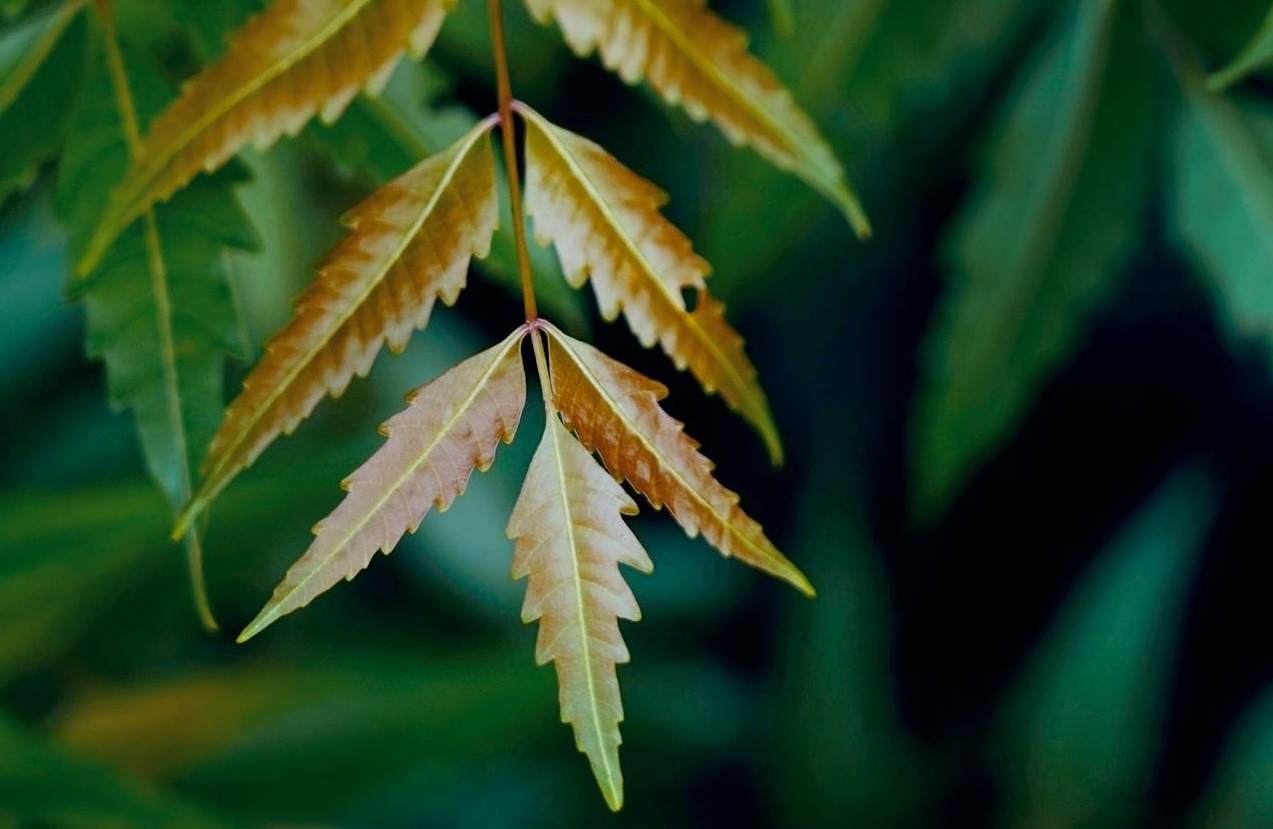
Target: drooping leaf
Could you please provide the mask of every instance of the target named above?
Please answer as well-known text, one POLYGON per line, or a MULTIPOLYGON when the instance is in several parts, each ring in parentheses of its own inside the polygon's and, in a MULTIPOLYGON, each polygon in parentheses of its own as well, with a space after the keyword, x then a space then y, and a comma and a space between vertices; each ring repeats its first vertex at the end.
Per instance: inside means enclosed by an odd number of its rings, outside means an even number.
POLYGON ((494 122, 487 119, 445 151, 426 160, 369 198, 345 219, 353 233, 331 253, 312 285, 299 300, 295 317, 268 345, 263 358, 244 383, 244 390, 230 406, 209 451, 199 489, 177 528, 182 531, 241 470, 252 463, 277 436, 291 432, 327 394, 340 395, 354 376, 366 376, 383 344, 401 351, 414 329, 425 327, 437 298, 452 305, 465 285, 470 258, 486 256, 498 217, 494 161, 488 136, 494 122))
MULTIPOLYGON (((259 241, 224 176, 200 182, 167 204, 151 209, 101 257, 97 268, 74 286, 87 311, 87 352, 105 363, 112 405, 132 411, 148 467, 176 511, 190 499, 196 466, 215 430, 223 399, 225 355, 245 353, 241 324, 229 283, 227 251, 255 249, 259 241)), ((73 250, 81 250, 113 187, 138 151, 141 125, 158 112, 170 97, 158 69, 119 45, 110 27, 98 39, 98 56, 62 160, 58 196, 60 211, 69 228, 73 250)), ((200 541, 196 532, 186 540, 196 601, 206 626, 214 625, 202 585, 200 541)))
POLYGON ((712 463, 697 451, 698 446, 658 404, 667 395, 667 388, 546 324, 554 406, 586 448, 598 452, 610 472, 625 479, 658 510, 665 506, 691 537, 700 534, 726 557, 732 557, 783 580, 810 596, 814 592, 806 577, 767 539, 761 526, 740 508, 738 496, 715 481, 712 463))
POLYGON ((87 29, 83 13, 86 0, 70 0, 41 11, 0 35, 0 148, 0 203, 13 191, 31 183, 39 164, 54 156, 62 144, 73 104, 82 86, 87 50, 87 29))
POLYGON ((1002 825, 1066 827, 1120 827, 1138 824, 1137 811, 1150 783, 1158 736, 1162 730, 1177 643, 1192 573, 1214 519, 1218 503, 1216 488, 1205 472, 1188 468, 1175 474, 1115 539, 1071 594, 1056 623, 1006 701, 998 744, 998 775, 1005 797, 1002 825))
POLYGON ((724 307, 707 293, 705 281, 711 267, 693 252, 690 240, 658 212, 667 199, 664 193, 629 170, 593 142, 553 125, 528 107, 518 107, 526 123, 527 213, 534 219, 537 238, 543 244, 555 243, 566 277, 577 289, 591 279, 604 318, 612 321, 622 310, 635 334, 647 348, 657 341, 680 369, 688 367, 709 393, 716 390, 761 433, 775 463, 781 462, 782 446, 767 400, 756 379, 756 371, 744 352, 742 339, 724 319, 724 307), (698 291, 699 300, 693 312, 688 311, 682 292, 686 288, 698 291))
POLYGON ((251 19, 234 37, 227 53, 186 85, 180 98, 156 119, 145 139, 142 154, 111 198, 110 206, 80 264, 81 273, 89 271, 113 240, 152 203, 165 200, 200 172, 216 170, 248 143, 262 150, 285 133, 295 133, 316 114, 328 122, 335 120, 362 89, 379 90, 404 51, 421 58, 430 48, 448 12, 458 0, 278 0, 269 10, 251 19))
POLYGON ((927 520, 944 510, 958 488, 1024 417, 1041 385, 1083 341, 1088 319, 1112 291, 1135 249, 1145 213, 1155 138, 1153 65, 1133 13, 1108 0, 1085 0, 1066 10, 1058 36, 1050 39, 1015 101, 993 151, 993 168, 966 208, 951 237, 951 282, 939 312, 927 355, 926 378, 917 401, 912 434, 917 514, 927 520))
POLYGON ((573 727, 578 748, 587 755, 610 809, 618 811, 623 803, 623 784, 618 752, 623 711, 616 669, 630 658, 619 628, 618 620, 640 621, 640 609, 618 567, 623 563, 645 573, 653 572, 653 564, 621 516, 637 514, 637 506, 622 488, 564 428, 552 412, 506 532, 516 543, 512 577, 528 579, 522 622, 540 621, 536 658, 539 665, 555 662, 559 684, 562 720, 573 727))
POLYGON ((533 15, 543 24, 555 18, 571 48, 583 57, 597 51, 605 65, 631 84, 645 79, 669 103, 679 105, 696 121, 713 120, 733 143, 750 145, 776 166, 795 174, 838 206, 860 237, 870 236, 870 222, 848 184, 843 168, 811 119, 796 105, 790 92, 775 78, 771 70, 748 52, 746 34, 708 9, 706 0, 525 0, 533 15))
POLYGON ((115 827, 119 829, 225 829, 231 825, 168 795, 160 793, 111 769, 73 756, 54 745, 24 732, 5 720, 0 719, 0 825, 10 818, 24 826, 37 825, 115 827))
POLYGON ((1211 92, 1220 92, 1239 82, 1248 76, 1266 67, 1273 62, 1273 7, 1272 5, 1261 26, 1243 50, 1235 57, 1231 63, 1212 75, 1207 84, 1211 92))
POLYGON ((474 469, 486 470, 493 461, 499 442, 511 443, 524 407, 526 388, 519 347, 524 335, 520 329, 502 343, 466 361, 411 395, 409 407, 382 426, 387 443, 342 484, 349 494, 336 510, 316 526, 314 543, 291 568, 264 609, 242 633, 240 642, 251 638, 280 617, 305 606, 343 579, 351 580, 366 567, 378 551, 391 552, 406 532, 414 532, 433 505, 443 511, 463 492, 474 469))
POLYGON ((1253 101, 1240 101, 1208 92, 1199 60, 1180 39, 1167 35, 1159 38, 1166 47, 1185 98, 1175 128, 1172 172, 1176 189, 1173 216, 1179 241, 1217 292, 1233 328, 1242 335, 1273 337, 1273 111, 1253 101))

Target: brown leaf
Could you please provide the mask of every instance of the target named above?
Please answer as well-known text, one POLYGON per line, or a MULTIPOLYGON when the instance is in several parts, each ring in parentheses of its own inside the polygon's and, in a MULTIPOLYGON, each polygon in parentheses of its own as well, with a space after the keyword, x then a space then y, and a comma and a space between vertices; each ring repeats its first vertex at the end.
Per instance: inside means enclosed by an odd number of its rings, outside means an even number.
POLYGON ((326 394, 340 395, 354 376, 365 376, 384 343, 397 352, 405 346, 415 328, 424 329, 437 298, 452 305, 465 285, 470 258, 486 256, 499 218, 494 161, 488 136, 494 122, 488 119, 451 147, 429 159, 379 191, 345 217, 353 233, 332 252, 314 282, 299 301, 294 319, 274 338, 237 399, 230 406, 209 450, 200 487, 178 524, 179 534, 241 470, 251 464, 277 436, 293 431, 326 394))
POLYGON ((793 173, 837 205, 861 237, 870 236, 870 226, 862 207, 848 185, 842 167, 813 122, 795 103, 790 92, 775 78, 771 70, 747 51, 747 34, 707 9, 706 0, 525 0, 533 15, 543 24, 555 17, 569 45, 582 57, 598 51, 605 65, 631 84, 647 79, 669 104, 680 105, 696 121, 713 120, 734 144, 749 144, 779 168, 793 173))
POLYGON ((604 317, 612 321, 622 309, 634 333, 647 348, 658 341, 680 370, 688 367, 709 393, 718 390, 729 405, 745 416, 761 433, 775 463, 782 461, 781 441, 754 368, 743 349, 743 340, 724 319, 724 306, 707 294, 704 281, 711 267, 693 252, 690 241, 658 212, 667 199, 662 191, 626 168, 595 143, 555 126, 525 105, 517 105, 527 125, 527 211, 535 220, 536 237, 544 244, 554 243, 568 279, 577 289, 590 277, 604 317), (690 314, 681 293, 686 287, 699 291, 698 308, 690 314))
POLYGON ((284 615, 303 607, 342 579, 351 580, 367 566, 378 551, 391 552, 406 532, 414 532, 433 505, 444 511, 463 492, 474 468, 485 471, 493 461, 499 441, 512 442, 525 402, 527 386, 519 348, 525 329, 519 329, 502 343, 462 363, 409 397, 409 407, 381 427, 388 439, 384 446, 342 484, 349 494, 331 515, 316 526, 314 544, 290 569, 264 609, 239 637, 244 642, 284 615))
POLYGON ((547 324, 553 402, 568 426, 576 432, 584 446, 599 453, 607 468, 630 483, 658 509, 664 505, 691 537, 700 534, 722 553, 782 579, 810 596, 814 591, 807 579, 766 537, 761 526, 740 509, 737 495, 715 481, 711 462, 697 451, 697 444, 684 433, 682 425, 666 413, 657 403, 668 394, 666 388, 547 324))
POLYGON ((214 171, 248 143, 264 150, 284 133, 294 134, 317 113, 329 124, 337 118, 360 90, 378 91, 405 50, 420 58, 431 48, 445 17, 459 0, 277 0, 271 8, 250 20, 232 39, 227 53, 186 84, 180 97, 152 124, 139 159, 114 194, 100 227, 77 271, 89 273, 113 240, 151 204, 168 198, 201 171, 214 171))
POLYGON ((587 755, 608 804, 616 811, 622 806, 623 788, 618 752, 623 711, 615 665, 629 662, 629 653, 620 633, 618 619, 638 621, 641 615, 635 598, 619 570, 619 563, 652 573, 653 563, 621 517, 638 513, 636 504, 577 441, 569 435, 551 411, 544 435, 533 460, 508 528, 508 536, 517 541, 512 576, 529 579, 522 615, 523 622, 541 621, 535 657, 540 665, 555 662, 559 683, 562 720, 573 726, 578 748, 587 755))

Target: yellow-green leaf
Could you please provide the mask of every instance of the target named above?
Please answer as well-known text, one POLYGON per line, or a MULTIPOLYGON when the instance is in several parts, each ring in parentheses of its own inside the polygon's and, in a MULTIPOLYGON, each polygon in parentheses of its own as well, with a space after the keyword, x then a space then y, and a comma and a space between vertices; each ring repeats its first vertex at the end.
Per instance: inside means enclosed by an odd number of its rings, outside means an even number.
POLYGON ((512 442, 527 395, 519 346, 525 333, 520 329, 502 343, 465 361, 409 397, 409 407, 383 425, 386 444, 342 484, 349 494, 334 512, 315 527, 315 540, 305 554, 290 569, 263 610, 239 637, 242 643, 281 617, 302 608, 343 579, 351 580, 366 567, 378 551, 391 552, 406 532, 414 532, 432 507, 444 510, 463 492, 474 469, 485 470, 492 464, 499 441, 512 442))
POLYGON ((508 536, 517 541, 512 576, 528 579, 522 621, 540 621, 536 658, 540 665, 555 662, 559 683, 562 720, 573 726, 578 748, 587 755, 609 807, 617 811, 623 804, 623 784, 618 752, 623 711, 615 666, 630 661, 617 620, 639 621, 640 610, 618 567, 623 563, 645 573, 653 572, 653 564, 621 517, 637 513, 637 507, 623 489, 563 427, 552 411, 508 527, 508 536))
POLYGON ((201 171, 216 170, 248 143, 262 150, 284 134, 295 134, 316 114, 331 123, 361 90, 378 91, 404 51, 420 58, 431 47, 445 17, 458 0, 278 0, 271 8, 250 20, 233 38, 227 53, 185 85, 182 95, 152 124, 139 159, 114 194, 97 234, 77 268, 81 274, 89 272, 113 240, 152 203, 165 200, 201 171))
POLYGON ((750 145, 773 164, 799 177, 839 207, 860 237, 870 236, 870 225, 863 208, 849 186, 841 164, 817 128, 767 66, 747 51, 747 34, 709 10, 704 0, 525 0, 533 15, 543 23, 555 18, 571 48, 582 57, 598 51, 604 64, 629 84, 645 80, 670 104, 680 105, 695 121, 713 120, 732 143, 750 145))

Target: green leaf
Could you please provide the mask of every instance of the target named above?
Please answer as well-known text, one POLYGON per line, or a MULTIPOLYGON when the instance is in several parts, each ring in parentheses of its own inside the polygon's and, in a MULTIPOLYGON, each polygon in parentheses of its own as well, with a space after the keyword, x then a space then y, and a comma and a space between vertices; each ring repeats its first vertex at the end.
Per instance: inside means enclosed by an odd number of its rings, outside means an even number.
POLYGON ((7 818, 17 821, 52 823, 62 826, 107 827, 114 829, 223 829, 229 825, 175 799, 157 792, 104 766, 79 759, 52 745, 24 732, 0 718, 0 826, 7 818))
POLYGON ((51 6, 0 35, 0 148, 0 202, 14 190, 26 187, 33 180, 39 164, 54 157, 65 139, 68 116, 82 84, 87 48, 83 0, 72 1, 51 6))
POLYGON ((1273 825, 1273 690, 1266 693, 1241 719, 1233 730, 1230 742, 1224 751, 1214 778, 1200 803, 1191 825, 1213 829, 1243 829, 1273 825))
POLYGON ((1118 827, 1134 825, 1152 776, 1191 575, 1217 511, 1218 497, 1211 480, 1200 470, 1189 469, 1176 473, 1113 541, 1072 592, 1055 623, 1010 694, 1000 724, 997 776, 1006 797, 1002 825, 1063 827, 1118 827))
POLYGON ((795 18, 792 0, 766 0, 767 5, 775 28, 780 34, 789 36, 795 31, 795 18))
POLYGON ((785 826, 817 826, 831 813, 844 826, 916 826, 925 806, 925 784, 917 753, 904 732, 894 702, 898 698, 891 665, 892 629, 887 585, 865 507, 864 486, 849 469, 863 469, 855 437, 847 437, 845 424, 852 416, 829 407, 821 412, 813 442, 821 448, 807 477, 795 524, 799 529, 793 553, 819 590, 816 603, 787 601, 780 647, 780 692, 773 751, 768 756, 785 826))
POLYGON ((1261 26, 1247 46, 1239 53, 1229 65, 1212 75, 1208 84, 1211 91, 1216 92, 1222 91, 1239 82, 1251 74, 1273 63, 1273 7, 1271 7, 1261 26))
POLYGON ((1176 190, 1172 217, 1178 241, 1216 292, 1235 334, 1273 338, 1273 113, 1267 106, 1216 95, 1207 91, 1200 63, 1188 48, 1167 35, 1164 41, 1185 97, 1175 125, 1172 170, 1176 190))
POLYGON ((1135 249, 1144 223, 1155 138, 1155 78, 1141 31, 1109 0, 1085 0, 1067 11, 1057 36, 1048 39, 1023 87, 1010 103, 1007 120, 994 145, 986 177, 964 209, 951 234, 950 282, 928 344, 924 377, 914 414, 912 445, 916 513, 925 521, 942 513, 960 486, 1016 427, 1030 409, 1037 391, 1083 342, 1090 316, 1111 293, 1135 249))
MULTIPOLYGON (((132 410, 148 467, 176 511, 189 499, 197 463, 218 424, 223 403, 225 353, 243 354, 246 350, 237 308, 229 286, 228 251, 255 249, 258 239, 223 175, 195 182, 168 203, 151 209, 116 242, 93 273, 72 287, 87 309, 87 352, 105 363, 112 405, 132 410)), ((119 47, 109 31, 102 36, 100 53, 63 159, 58 201, 75 252, 82 252, 115 185, 125 172, 143 124, 161 109, 168 96, 158 71, 119 47)), ((202 588, 199 541, 194 535, 187 545, 196 600, 206 625, 213 626, 202 588)))
POLYGON ((0 617, 0 683, 60 656, 140 571, 153 566, 154 552, 168 535, 161 500, 151 488, 117 486, 110 489, 70 495, 6 495, 0 505, 0 617))

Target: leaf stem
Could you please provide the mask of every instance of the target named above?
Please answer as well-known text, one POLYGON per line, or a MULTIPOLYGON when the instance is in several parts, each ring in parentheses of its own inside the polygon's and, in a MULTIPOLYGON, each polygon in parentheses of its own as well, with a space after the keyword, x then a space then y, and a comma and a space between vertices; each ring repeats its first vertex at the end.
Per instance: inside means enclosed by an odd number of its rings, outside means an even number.
POLYGON ((496 66, 499 102, 499 112, 505 162, 511 201, 518 264, 521 277, 526 318, 527 322, 535 322, 539 317, 534 291, 532 272, 526 234, 522 193, 515 139, 515 124, 513 116, 513 101, 507 55, 503 13, 501 0, 488 0, 488 18, 496 66))

